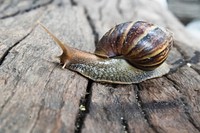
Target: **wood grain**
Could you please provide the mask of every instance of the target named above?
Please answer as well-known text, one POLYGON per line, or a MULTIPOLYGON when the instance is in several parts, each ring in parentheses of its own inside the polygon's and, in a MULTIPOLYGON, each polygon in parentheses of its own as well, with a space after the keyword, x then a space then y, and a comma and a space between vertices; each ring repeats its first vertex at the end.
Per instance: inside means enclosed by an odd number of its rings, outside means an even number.
POLYGON ((65 132, 70 133, 74 132, 93 133, 119 133, 123 132, 132 133, 177 133, 181 132, 186 133, 200 133, 200 99, 199 95, 200 89, 200 53, 197 45, 200 41, 194 38, 188 34, 184 27, 166 8, 162 8, 156 1, 140 0, 141 1, 129 0, 124 1, 120 0, 96 0, 88 2, 87 0, 78 0, 64 1, 60 0, 34 1, 29 2, 19 1, 14 2, 5 0, 0 2, 0 133, 9 133, 13 132, 28 133, 65 132), (168 28, 174 33, 175 42, 167 60, 171 67, 170 73, 162 77, 146 81, 138 84, 126 85, 117 85, 97 83, 87 79, 76 73, 66 69, 62 70, 55 56, 61 55, 61 51, 52 39, 36 23, 39 19, 46 27, 60 39, 73 47, 93 53, 96 44, 103 34, 116 24, 127 21, 131 21, 142 20, 149 21, 168 28))

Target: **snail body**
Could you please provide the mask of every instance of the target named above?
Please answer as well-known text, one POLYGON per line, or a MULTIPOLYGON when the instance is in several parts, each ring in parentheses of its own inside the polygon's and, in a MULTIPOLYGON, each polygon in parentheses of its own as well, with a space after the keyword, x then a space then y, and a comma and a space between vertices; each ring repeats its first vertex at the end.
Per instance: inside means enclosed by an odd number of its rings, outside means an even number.
POLYGON ((63 63, 63 68, 67 68, 77 72, 88 78, 89 78, 95 81, 121 84, 125 84, 138 83, 151 78, 159 77, 169 72, 169 66, 164 62, 166 59, 172 45, 173 41, 172 34, 168 31, 164 29, 149 23, 142 21, 135 22, 128 22, 117 25, 109 30, 101 39, 98 43, 95 50, 94 54, 78 50, 67 45, 63 43, 58 39, 44 26, 40 24, 45 30, 54 40, 61 48, 63 52, 61 56, 59 56, 61 65, 63 63))

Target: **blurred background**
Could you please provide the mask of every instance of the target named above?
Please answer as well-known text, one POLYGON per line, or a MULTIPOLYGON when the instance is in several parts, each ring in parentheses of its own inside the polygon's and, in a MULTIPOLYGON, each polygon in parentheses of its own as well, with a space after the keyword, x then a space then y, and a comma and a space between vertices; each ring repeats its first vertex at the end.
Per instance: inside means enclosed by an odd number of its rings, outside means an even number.
POLYGON ((161 5, 169 9, 181 22, 185 25, 187 30, 194 36, 198 38, 200 37, 200 0, 156 0, 161 3, 161 5))

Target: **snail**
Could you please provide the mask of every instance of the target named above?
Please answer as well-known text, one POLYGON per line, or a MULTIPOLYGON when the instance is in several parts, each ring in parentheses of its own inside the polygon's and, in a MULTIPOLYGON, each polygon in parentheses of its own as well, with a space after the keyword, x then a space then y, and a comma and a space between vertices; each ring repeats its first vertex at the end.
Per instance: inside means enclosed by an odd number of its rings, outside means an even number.
POLYGON ((73 71, 75 71, 88 78, 98 82, 104 82, 120 84, 127 84, 138 83, 152 78, 161 77, 169 72, 169 66, 165 62, 169 52, 173 44, 173 37, 171 32, 166 29, 162 28, 150 23, 142 21, 135 22, 127 22, 119 24, 109 30, 100 40, 97 45, 94 53, 85 52, 71 47, 63 43, 55 36, 43 25, 39 23, 44 30, 49 34, 60 47, 62 50, 62 55, 59 56, 60 62, 64 66, 61 68, 67 68, 73 71))

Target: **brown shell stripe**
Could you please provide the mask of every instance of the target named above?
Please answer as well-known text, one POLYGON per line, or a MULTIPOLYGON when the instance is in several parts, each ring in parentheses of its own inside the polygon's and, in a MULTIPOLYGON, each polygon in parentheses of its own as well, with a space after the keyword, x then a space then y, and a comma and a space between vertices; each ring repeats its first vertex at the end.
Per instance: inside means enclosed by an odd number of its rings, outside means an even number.
POLYGON ((107 57, 108 59, 109 55, 110 50, 112 53, 111 49, 112 50, 110 45, 109 42, 110 37, 109 39, 111 33, 116 29, 114 28, 112 28, 107 32, 105 34, 101 39, 96 46, 95 54, 99 55, 97 56, 107 57))
POLYGON ((139 21, 135 23, 132 27, 127 35, 126 41, 123 47, 123 54, 127 56, 132 56, 136 54, 135 52, 137 51, 132 52, 132 49, 134 49, 138 42, 139 41, 147 35, 150 30, 155 29, 155 28, 156 27, 151 24, 149 24, 145 22, 143 22, 139 21))
POLYGON ((157 63, 154 64, 150 62, 148 63, 150 64, 143 63, 145 64, 140 64, 137 62, 132 61, 135 63, 130 62, 132 63, 130 64, 133 64, 135 67, 140 68, 143 70, 152 70, 158 67, 159 66, 166 60, 167 56, 164 58, 163 58, 159 61, 158 62, 160 63, 155 62, 157 63))
MULTIPOLYGON (((148 58, 150 58, 160 53, 168 47, 169 45, 168 39, 165 32, 164 33, 161 29, 157 28, 151 32, 154 34, 149 33, 146 37, 143 38, 144 42, 146 41, 147 42, 142 45, 143 47, 143 48, 141 47, 142 50, 138 53, 138 60, 142 60, 148 58)), ((139 41, 138 43, 140 43, 139 41)), ((140 44, 139 46, 141 46, 140 44)))
POLYGON ((134 48, 132 48, 132 50, 128 53, 127 57, 132 57, 130 58, 136 59, 136 58, 138 59, 146 55, 147 55, 147 58, 149 58, 149 54, 154 54, 150 52, 156 51, 158 48, 162 47, 163 42, 165 38, 165 34, 164 32, 160 32, 160 29, 158 27, 154 27, 150 29, 146 35, 147 36, 144 36, 139 40, 138 41, 134 48))
POLYGON ((117 51, 115 47, 116 43, 116 41, 115 41, 117 38, 118 33, 118 29, 116 27, 116 25, 113 29, 113 31, 112 29, 107 37, 108 39, 106 42, 108 46, 107 47, 109 46, 111 48, 109 49, 111 54, 108 53, 108 55, 109 57, 116 56, 116 52, 117 54, 116 50, 117 51))
POLYGON ((118 34, 116 46, 115 48, 117 51, 118 55, 122 55, 122 53, 123 55, 122 50, 124 43, 126 40, 127 35, 130 30, 134 24, 136 22, 130 22, 126 23, 123 23, 127 26, 122 25, 119 30, 121 32, 118 34))
POLYGON ((96 54, 100 56, 107 57, 111 57, 109 58, 116 56, 120 56, 121 54, 121 49, 125 40, 125 37, 131 27, 134 23, 132 22, 127 22, 125 23, 124 23, 117 25, 108 31, 101 39, 97 45, 95 53, 96 54))
POLYGON ((99 45, 104 45, 105 46, 101 46, 104 51, 106 51, 108 57, 110 57, 111 54, 111 56, 115 55, 114 50, 113 52, 113 47, 114 43, 113 40, 115 39, 115 35, 112 34, 116 31, 116 29, 114 26, 111 30, 110 28, 108 35, 104 35, 103 38, 104 42, 103 40, 103 44, 102 43, 99 45))
MULTIPOLYGON (((144 70, 153 70, 160 66, 165 60, 163 60, 163 61, 156 65, 150 66, 143 66, 141 67, 140 65, 140 69, 141 68, 144 70)), ((139 68, 139 67, 138 66, 138 68, 139 68)))
POLYGON ((169 48, 166 48, 164 51, 158 54, 154 57, 140 61, 137 62, 138 61, 133 61, 135 62, 139 65, 144 66, 144 67, 147 66, 151 67, 159 65, 163 63, 163 61, 165 61, 167 57, 167 55, 169 52, 169 48))
POLYGON ((168 43, 170 42, 166 41, 162 44, 164 45, 160 45, 162 46, 158 48, 153 49, 155 50, 149 51, 149 55, 148 53, 145 55, 135 60, 143 60, 148 58, 152 58, 158 54, 163 52, 168 46, 169 48, 168 43))

